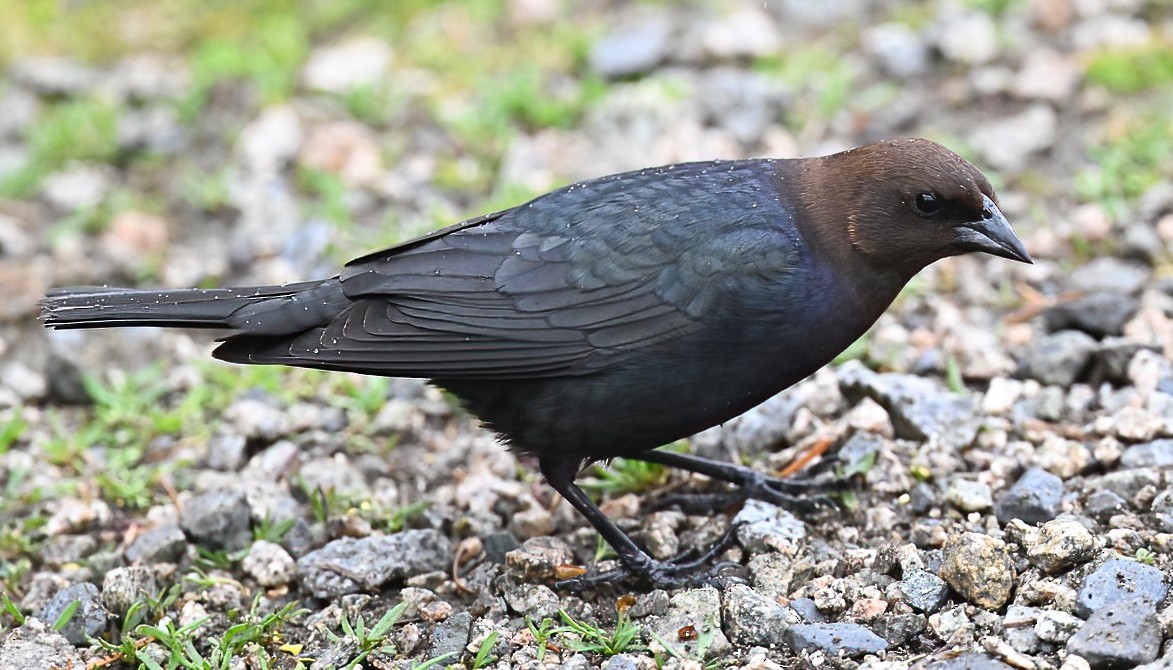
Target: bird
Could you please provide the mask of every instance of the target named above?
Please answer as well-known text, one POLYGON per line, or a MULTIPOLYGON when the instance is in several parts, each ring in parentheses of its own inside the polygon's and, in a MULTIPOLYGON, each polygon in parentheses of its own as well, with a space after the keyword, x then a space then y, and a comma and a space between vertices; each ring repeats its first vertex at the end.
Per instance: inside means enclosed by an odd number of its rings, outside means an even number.
POLYGON ((558 587, 579 591, 622 579, 653 588, 681 587, 711 578, 733 530, 707 551, 668 560, 654 559, 606 516, 574 481, 584 465, 623 456, 696 472, 736 485, 743 495, 800 508, 804 497, 794 482, 743 466, 657 448, 731 419, 812 374, 866 333, 911 278, 930 263, 949 256, 982 253, 1026 263, 1034 262, 999 208, 996 193, 979 168, 932 140, 898 137, 819 157, 692 162, 639 170, 573 183, 509 209, 482 215, 352 260, 333 277, 276 286, 197 289, 64 288, 51 290, 41 303, 43 324, 56 329, 147 326, 223 329, 214 358, 241 364, 274 364, 385 376, 423 378, 448 391, 514 451, 533 456, 547 483, 577 510, 615 551, 619 568, 560 581, 558 587))

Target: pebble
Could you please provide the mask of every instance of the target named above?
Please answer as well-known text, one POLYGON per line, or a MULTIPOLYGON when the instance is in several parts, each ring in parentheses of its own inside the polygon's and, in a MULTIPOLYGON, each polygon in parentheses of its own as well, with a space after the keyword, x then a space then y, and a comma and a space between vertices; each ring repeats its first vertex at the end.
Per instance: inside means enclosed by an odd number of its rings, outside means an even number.
POLYGON ((1159 439, 1147 443, 1133 445, 1125 449, 1121 455, 1120 465, 1125 468, 1168 468, 1173 467, 1173 439, 1159 439))
POLYGON ((990 16, 984 12, 972 11, 958 13, 945 19, 944 23, 931 32, 937 36, 937 46, 943 56, 949 60, 969 65, 987 63, 997 55, 998 47, 996 28, 990 16))
POLYGON ((719 658, 731 652, 732 646, 722 627, 720 592, 711 586, 679 592, 671 597, 667 613, 661 616, 654 616, 647 619, 643 631, 650 647, 655 650, 661 646, 657 638, 668 641, 681 653, 688 657, 695 657, 700 651, 700 644, 703 639, 708 643, 704 653, 705 658, 719 658), (679 631, 690 626, 697 632, 696 638, 681 640, 679 631))
POLYGON ((236 150, 251 173, 265 175, 274 174, 296 157, 302 144, 304 133, 297 113, 291 106, 283 105, 268 108, 245 126, 237 137, 236 150))
POLYGON ((0 640, 0 670, 20 670, 41 669, 54 670, 87 667, 77 649, 61 634, 51 629, 52 621, 44 622, 35 618, 26 620, 25 624, 12 630, 0 640))
POLYGON ((793 652, 798 653, 818 650, 830 655, 854 658, 868 654, 877 654, 887 649, 888 642, 863 625, 852 623, 824 623, 820 624, 797 624, 789 627, 783 635, 783 639, 793 652))
POLYGON ((179 523, 184 532, 199 544, 212 548, 234 551, 247 547, 252 540, 249 509, 246 502, 246 495, 238 490, 218 489, 199 494, 186 501, 179 516, 179 523))
POLYGON ((1128 508, 1128 501, 1113 491, 1100 489, 1089 495, 1084 503, 1084 512, 1098 521, 1105 522, 1112 516, 1126 512, 1128 508))
POLYGON ((1039 608, 1014 604, 1010 604, 1002 621, 1002 634, 1006 641, 1012 648, 1021 653, 1032 654, 1038 652, 1040 645, 1040 639, 1034 628, 1041 610, 1039 608))
POLYGON ((1152 601, 1142 598, 1134 598, 1114 602, 1094 612, 1083 625, 1067 642, 1067 652, 1085 658, 1093 669, 1104 668, 1129 667, 1154 661, 1159 654, 1162 638, 1156 610, 1152 601))
POLYGON ((153 528, 149 529, 138 534, 126 550, 126 559, 132 563, 137 564, 150 565, 158 563, 176 563, 183 555, 187 546, 187 540, 182 529, 176 524, 164 524, 153 528))
POLYGON ((986 654, 970 652, 951 657, 933 660, 923 666, 925 670, 1014 670, 1011 666, 986 654))
POLYGON ((573 565, 575 561, 573 552, 564 539, 554 536, 536 537, 524 541, 521 546, 505 553, 505 564, 517 579, 525 581, 549 581, 555 579, 557 570, 560 566, 573 565))
POLYGON ((1060 519, 1046 522, 1027 544, 1027 559, 1046 574, 1055 574, 1069 569, 1093 559, 1098 551, 1098 543, 1089 531, 1079 521, 1072 519, 1060 519))
POLYGON ((625 78, 654 70, 668 55, 672 30, 671 24, 666 16, 653 16, 639 22, 620 26, 607 33, 592 46, 589 55, 589 62, 593 71, 604 78, 612 79, 625 78))
POLYGON ((1010 597, 1016 576, 1012 560, 1007 554, 1004 543, 984 534, 967 532, 950 538, 944 549, 943 559, 939 574, 950 586, 969 602, 987 609, 1000 609, 1010 597))
POLYGON ((259 585, 266 587, 271 587, 291 583, 297 575, 297 564, 287 551, 279 544, 263 540, 256 540, 251 546, 248 552, 241 562, 241 568, 256 580, 259 585))
POLYGON ((320 549, 307 553, 297 561, 297 571, 304 587, 317 598, 332 598, 348 594, 377 589, 386 583, 430 571, 448 569, 451 556, 450 542, 446 536, 433 529, 412 529, 389 535, 374 535, 362 538, 343 538, 332 541, 320 549))
POLYGON ((1084 579, 1077 595, 1076 614, 1085 618, 1098 611, 1122 601, 1140 598, 1155 604, 1161 602, 1169 592, 1169 584, 1163 572, 1158 568, 1135 561, 1121 558, 1111 558, 1084 579))
POLYGON ((35 57, 18 59, 9 66, 9 73, 14 81, 40 94, 52 96, 78 95, 85 93, 101 83, 102 79, 98 72, 82 65, 74 60, 62 57, 35 57))
POLYGON ((1061 610, 1043 610, 1039 614, 1034 627, 1035 634, 1043 641, 1058 644, 1064 644, 1083 625, 1083 621, 1074 615, 1061 610))
POLYGON ((734 518, 732 522, 737 528, 736 533, 738 541, 743 547, 752 552, 775 551, 782 553, 790 553, 798 541, 802 540, 806 534, 805 524, 792 513, 780 507, 760 500, 751 499, 746 501, 742 509, 734 518))
POLYGON ((248 440, 262 441, 266 443, 275 441, 282 436, 288 434, 290 418, 282 408, 275 406, 273 401, 256 397, 242 396, 233 401, 222 413, 223 418, 232 426, 233 432, 240 434, 248 440))
POLYGON ((1041 523, 1054 519, 1062 509, 1063 482, 1060 478, 1038 467, 1032 467, 1025 472, 1013 485, 999 496, 995 508, 995 515, 1000 523, 1005 524, 1016 518, 1030 524, 1041 523))
POLYGON ((913 375, 890 373, 881 374, 872 371, 853 359, 841 366, 838 371, 843 393, 850 397, 867 396, 878 402, 890 415, 897 438, 919 441, 925 441, 933 437, 946 447, 961 448, 969 446, 976 436, 980 423, 975 404, 970 398, 951 393, 937 381, 913 375))
POLYGON ((1079 86, 1082 71, 1075 59, 1047 49, 1036 49, 1024 56, 1022 66, 1015 77, 1012 90, 1017 97, 1029 100, 1043 100, 1055 103, 1062 103, 1068 100, 1079 86))
POLYGON ((802 623, 824 623, 826 619, 812 598, 802 597, 792 599, 787 606, 802 623))
POLYGON ((86 644, 88 638, 97 637, 105 631, 111 617, 102 605, 98 587, 91 583, 85 582, 65 587, 58 592, 37 613, 37 617, 52 626, 72 603, 77 602, 77 607, 68 621, 59 631, 68 641, 76 645, 86 644))
POLYGON ((764 11, 756 7, 749 6, 738 10, 725 17, 706 24, 701 35, 702 44, 707 54, 712 58, 719 60, 750 59, 768 56, 777 53, 783 44, 783 40, 772 18, 764 11))
POLYGON ((940 609, 947 600, 949 592, 948 584, 938 576, 925 570, 914 570, 905 575, 901 583, 901 590, 905 601, 915 609, 930 614, 940 609))
POLYGON ((510 609, 517 614, 530 616, 534 621, 540 621, 544 618, 555 618, 562 607, 558 594, 547 586, 539 584, 517 584, 508 586, 504 589, 503 596, 510 609))
POLYGON ((1065 330, 1034 339, 1022 354, 1021 364, 1025 375, 1044 384, 1068 387, 1078 380, 1087 367, 1097 346, 1095 339, 1085 333, 1075 330, 1065 330))
POLYGON ((488 534, 481 538, 485 559, 493 563, 502 564, 506 563, 506 555, 510 552, 520 547, 520 543, 517 537, 508 531, 500 531, 488 534))
POLYGON ((998 169, 1013 172, 1018 172, 1028 167, 1033 156, 1050 149, 1054 145, 1058 129, 1058 116, 1048 104, 1038 103, 1017 114, 978 123, 969 136, 975 149, 986 162, 998 169))
POLYGON ((371 37, 356 37, 338 44, 316 48, 310 55, 302 72, 302 82, 310 89, 342 94, 366 87, 376 87, 386 80, 392 60, 392 51, 385 41, 371 37))
POLYGON ((1108 256, 1101 256, 1071 271, 1067 278, 1067 284, 1073 290, 1083 293, 1105 292, 1120 295, 1133 295, 1139 293, 1148 282, 1152 274, 1152 269, 1142 264, 1108 256))
POLYGON ((991 488, 988 484, 959 476, 953 478, 944 496, 947 503, 964 512, 980 512, 990 509, 993 505, 991 488))
POLYGON ((887 73, 898 78, 907 78, 923 73, 929 66, 929 49, 918 33, 902 23, 884 23, 864 29, 861 38, 861 44, 865 51, 874 58, 887 73))
POLYGON ((730 641, 735 645, 772 647, 778 644, 789 625, 793 622, 786 608, 769 598, 742 584, 734 584, 725 589, 721 594, 722 600, 722 623, 730 641))
POLYGON ((924 631, 927 625, 927 620, 924 614, 894 614, 890 613, 870 623, 872 631, 884 639, 892 646, 903 645, 924 631))
POLYGON ((118 617, 124 616, 133 603, 158 596, 159 587, 153 570, 146 567, 133 566, 112 568, 103 578, 101 590, 101 600, 108 611, 118 617))
POLYGON ((63 212, 69 213, 96 208, 105 200, 113 188, 113 177, 107 168, 87 164, 75 163, 63 170, 46 177, 42 183, 42 195, 49 204, 63 212))
POLYGON ((1129 296, 1101 291, 1083 295, 1060 303, 1046 310, 1043 315, 1046 329, 1050 332, 1072 329, 1081 331, 1097 339, 1122 335, 1124 326, 1139 309, 1139 301, 1129 296))
POLYGON ((471 631, 472 621, 472 615, 467 611, 461 611, 453 614, 442 622, 436 625, 432 632, 431 639, 428 649, 428 658, 435 658, 447 654, 451 654, 453 658, 458 658, 468 643, 471 631))

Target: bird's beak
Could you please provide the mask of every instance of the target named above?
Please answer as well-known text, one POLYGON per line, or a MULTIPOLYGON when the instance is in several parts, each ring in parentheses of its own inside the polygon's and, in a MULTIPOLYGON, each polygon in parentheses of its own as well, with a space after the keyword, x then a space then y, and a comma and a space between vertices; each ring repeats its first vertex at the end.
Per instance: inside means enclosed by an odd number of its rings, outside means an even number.
POLYGON ((967 251, 978 251, 1026 263, 1033 264, 1033 260, 995 203, 988 197, 983 195, 983 214, 981 219, 957 225, 954 229, 953 247, 967 251))

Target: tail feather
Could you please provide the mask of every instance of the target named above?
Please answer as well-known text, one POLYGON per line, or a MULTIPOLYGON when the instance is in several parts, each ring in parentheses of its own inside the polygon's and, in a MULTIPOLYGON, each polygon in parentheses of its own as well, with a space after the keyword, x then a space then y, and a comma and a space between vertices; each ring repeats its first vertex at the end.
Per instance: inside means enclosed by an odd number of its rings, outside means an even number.
POLYGON ((150 290, 97 287, 71 287, 51 291, 41 303, 41 319, 47 326, 59 329, 147 326, 227 329, 250 335, 287 335, 327 322, 345 308, 349 301, 342 292, 339 281, 335 278, 287 285, 237 288, 150 290))

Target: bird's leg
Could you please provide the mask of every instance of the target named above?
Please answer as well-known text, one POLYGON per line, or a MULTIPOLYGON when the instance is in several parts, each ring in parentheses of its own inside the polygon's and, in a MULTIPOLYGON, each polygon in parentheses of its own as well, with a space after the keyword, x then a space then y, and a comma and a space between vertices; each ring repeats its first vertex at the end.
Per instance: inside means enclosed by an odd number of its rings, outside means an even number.
POLYGON ((771 503, 795 512, 813 512, 832 508, 836 505, 831 498, 820 493, 809 495, 814 491, 826 490, 825 484, 796 480, 768 475, 748 467, 686 454, 656 450, 650 450, 626 456, 626 458, 661 464, 686 470, 731 483, 738 487, 737 497, 741 499, 752 498, 771 503))
POLYGON ((732 527, 712 546, 695 558, 687 553, 674 561, 659 561, 648 554, 606 516, 574 482, 576 471, 575 463, 558 459, 541 458, 539 466, 549 485, 578 510, 616 552, 622 569, 560 581, 555 586, 560 589, 582 591, 632 579, 653 588, 678 588, 709 583, 719 579, 723 571, 736 565, 728 562, 709 565, 713 560, 734 544, 736 527, 732 527))

